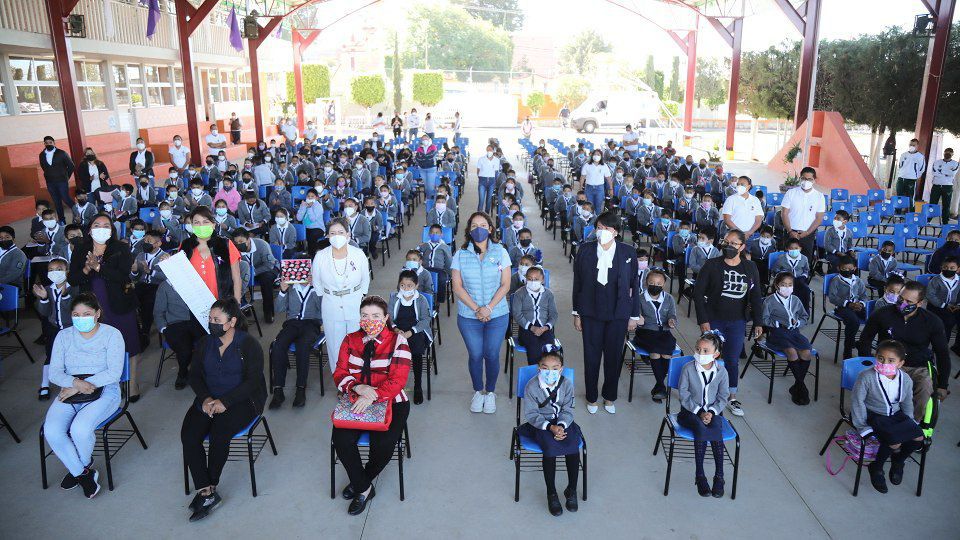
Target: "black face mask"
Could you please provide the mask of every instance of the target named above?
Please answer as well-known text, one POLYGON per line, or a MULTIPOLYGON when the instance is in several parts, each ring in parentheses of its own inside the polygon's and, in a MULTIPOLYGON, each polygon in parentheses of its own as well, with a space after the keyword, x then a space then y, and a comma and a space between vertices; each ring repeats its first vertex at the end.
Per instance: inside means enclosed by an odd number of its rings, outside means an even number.
POLYGON ((944 245, 944 247, 948 248, 949 249, 956 249, 960 246, 960 242, 954 241, 946 241, 944 245))
POLYGON ((735 247, 727 245, 723 247, 723 255, 725 259, 732 259, 738 256, 739 252, 739 249, 735 247))
POLYGON ((852 270, 842 270, 839 272, 842 277, 849 278, 854 275, 854 271, 852 270))
POLYGON ((143 248, 144 252, 148 253, 152 253, 155 249, 155 245, 148 243, 143 243, 143 248))
POLYGON ((901 303, 897 305, 899 311, 904 315, 909 315, 917 310, 919 306, 912 304, 907 304, 901 303))
POLYGON ((648 285, 647 290, 650 295, 654 297, 660 295, 663 290, 663 286, 657 285, 648 285))
POLYGON ((76 200, 77 204, 80 205, 84 205, 87 201, 86 197, 82 198, 78 197, 76 200))
POLYGON ((888 260, 892 255, 892 253, 886 252, 881 252, 881 258, 885 260, 888 260))
POLYGON ((224 336, 226 331, 222 323, 217 323, 209 322, 208 325, 209 331, 211 336, 218 338, 224 336))
POLYGON ((145 187, 148 185, 148 181, 142 181, 138 184, 140 184, 140 186, 145 187))
POLYGON ((366 206, 365 209, 368 212, 372 212, 376 210, 376 207, 374 206, 366 206))
POLYGON ((532 242, 532 239, 521 239, 519 242, 521 246, 525 248, 530 246, 532 242))
POLYGON ((239 243, 235 241, 236 242, 234 242, 239 251, 244 252, 248 252, 249 250, 249 244, 245 243, 239 243))
POLYGON ((947 278, 952 278, 956 276, 958 271, 954 270, 942 270, 942 275, 947 278))
POLYGON ((82 241, 82 236, 76 236, 68 240, 71 245, 75 247, 79 246, 82 241))
POLYGON ((49 144, 45 144, 46 151, 47 150, 53 150, 55 147, 55 145, 51 143, 49 144))
POLYGON ((2 240, 4 241, 0 241, 0 249, 6 250, 10 249, 13 245, 13 240, 2 240))
POLYGON ((90 162, 94 162, 96 160, 96 156, 94 155, 87 155, 86 154, 85 159, 90 162))
POLYGON ((213 166, 214 164, 214 162, 212 161, 208 161, 206 162, 207 166, 213 166))

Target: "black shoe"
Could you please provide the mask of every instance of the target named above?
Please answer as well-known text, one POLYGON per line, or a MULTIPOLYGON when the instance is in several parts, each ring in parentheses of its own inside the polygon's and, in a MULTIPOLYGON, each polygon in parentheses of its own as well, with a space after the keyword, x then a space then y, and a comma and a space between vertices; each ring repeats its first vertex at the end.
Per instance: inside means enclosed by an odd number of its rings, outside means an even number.
POLYGON ((98 485, 99 474, 96 469, 86 468, 82 474, 76 479, 83 490, 85 496, 89 499, 94 498, 99 492, 101 488, 99 484, 98 485))
POLYGON ((422 404, 424 400, 422 388, 419 387, 415 387, 414 390, 414 399, 413 397, 414 404, 422 404))
POLYGON ((194 512, 199 508, 204 498, 200 491, 198 491, 193 499, 187 507, 193 512, 194 512))
POLYGON ((46 401, 50 400, 50 391, 49 387, 41 387, 38 391, 38 401, 46 401))
POLYGON ((550 513, 554 516, 560 516, 563 512, 563 508, 561 504, 557 492, 547 493, 548 501, 548 509, 550 513))
POLYGON ((844 349, 842 358, 845 359, 849 359, 855 357, 855 356, 852 349, 844 349))
POLYGON ((182 377, 179 373, 174 384, 176 390, 181 390, 186 387, 188 383, 188 379, 185 373, 182 377))
POLYGON ((799 406, 799 405, 803 405, 799 385, 795 384, 789 388, 789 392, 791 397, 791 401, 795 404, 799 406))
POLYGON ((358 515, 364 512, 369 501, 375 497, 376 493, 375 489, 372 485, 367 496, 360 494, 356 494, 353 499, 348 508, 348 514, 353 515, 358 515))
POLYGON ((809 391, 804 382, 800 381, 798 384, 798 392, 800 401, 799 405, 805 406, 810 404, 811 400, 810 401, 809 391))
POLYGON ((190 522, 198 521, 208 516, 222 501, 222 498, 216 491, 207 496, 202 496, 200 501, 194 510, 189 519, 190 522))
POLYGON ((723 477, 714 476, 713 480, 713 484, 712 488, 711 493, 714 498, 722 498, 724 495, 724 481, 723 477))
POLYGON ((133 395, 128 397, 128 402, 132 404, 138 402, 141 396, 140 394, 136 394, 138 395, 133 395))
POLYGON ((651 391, 651 396, 653 401, 657 403, 661 403, 667 396, 665 387, 657 383, 651 391))
POLYGON ((565 498, 565 506, 568 511, 573 512, 577 512, 578 508, 578 499, 576 489, 571 491, 568 487, 564 492, 565 498))
POLYGON ((293 401, 292 406, 296 408, 303 407, 305 404, 305 388, 297 386, 295 393, 295 396, 293 401))
POLYGON ((891 484, 896 485, 900 485, 902 481, 903 477, 903 473, 904 465, 905 460, 891 460, 891 464, 889 472, 889 479, 891 484))
POLYGON ((709 484, 705 476, 696 476, 695 482, 697 487, 698 493, 701 497, 707 497, 711 495, 711 489, 709 484))
POLYGON ((872 486, 879 492, 884 494, 888 492, 888 489, 882 467, 875 467, 872 462, 868 467, 868 469, 872 486))
POLYGON ((351 484, 344 487, 341 494, 344 500, 350 500, 356 497, 351 484))
POLYGON ((72 474, 68 472, 61 481, 60 485, 61 489, 66 490, 71 490, 75 488, 79 485, 78 477, 73 476, 72 474))
POLYGON ((278 387, 273 390, 273 396, 269 405, 269 409, 279 409, 285 400, 283 389, 278 387))
POLYGON ((274 315, 272 314, 265 314, 264 318, 266 324, 272 324, 274 321, 274 315))

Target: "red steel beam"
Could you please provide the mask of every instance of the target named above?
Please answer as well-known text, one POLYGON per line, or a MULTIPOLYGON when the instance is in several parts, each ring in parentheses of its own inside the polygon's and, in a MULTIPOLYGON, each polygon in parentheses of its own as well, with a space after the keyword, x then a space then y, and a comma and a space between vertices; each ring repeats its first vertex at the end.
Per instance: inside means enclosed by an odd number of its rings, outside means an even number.
MULTIPOLYGON (((930 12, 935 18, 934 34, 929 41, 924 78, 922 85, 916 128, 916 136, 919 141, 919 150, 930 160, 934 158, 930 153, 940 94, 940 90, 950 38, 951 25, 956 5, 956 0, 936 0, 934 5, 924 2, 925 6, 935 8, 930 12)), ((924 191, 924 178, 917 182, 915 200, 920 200, 924 191)))
MULTIPOLYGON (((687 66, 685 96, 684 99, 684 118, 683 123, 684 137, 685 141, 689 141, 692 133, 692 123, 694 108, 696 77, 697 53, 697 30, 692 30, 687 34, 686 41, 687 66)), ((697 26, 699 26, 699 15, 696 16, 697 26)))
POLYGON ((79 164, 82 160, 84 153, 84 131, 79 98, 79 93, 75 84, 76 78, 72 49, 71 39, 66 36, 65 27, 66 18, 77 4, 77 0, 46 0, 47 12, 55 63, 56 61, 58 83, 63 107, 65 124, 68 142, 68 150, 74 162, 79 164))
POLYGON ((189 140, 191 157, 196 162, 204 159, 205 154, 201 153, 200 134, 196 104, 197 103, 192 56, 190 49, 190 38, 211 10, 218 4, 219 0, 205 0, 200 6, 195 7, 187 0, 175 0, 179 50, 180 54, 184 91, 185 110, 187 119, 187 136, 189 140))
POLYGON ((726 126, 726 142, 727 160, 733 159, 735 133, 736 129, 736 119, 739 95, 739 85, 742 50, 743 19, 735 19, 730 26, 730 31, 732 39, 731 70, 731 76, 728 95, 728 112, 726 126))
POLYGON ((821 12, 821 0, 808 0, 805 4, 806 12, 804 18, 803 40, 798 81, 798 86, 795 109, 795 126, 797 130, 807 119, 808 111, 813 98, 814 90, 813 86, 814 72, 816 68, 816 57, 818 53, 819 27, 821 12))
POLYGON ((320 34, 320 30, 310 30, 308 36, 303 36, 298 29, 294 29, 293 33, 293 65, 296 99, 297 119, 298 131, 303 132, 305 128, 305 106, 303 88, 302 59, 302 53, 320 34))
POLYGON ((263 112, 260 81, 258 54, 258 50, 260 46, 282 21, 283 17, 271 17, 265 26, 260 27, 258 39, 248 39, 248 50, 254 117, 254 124, 257 143, 265 139, 264 133, 263 112))

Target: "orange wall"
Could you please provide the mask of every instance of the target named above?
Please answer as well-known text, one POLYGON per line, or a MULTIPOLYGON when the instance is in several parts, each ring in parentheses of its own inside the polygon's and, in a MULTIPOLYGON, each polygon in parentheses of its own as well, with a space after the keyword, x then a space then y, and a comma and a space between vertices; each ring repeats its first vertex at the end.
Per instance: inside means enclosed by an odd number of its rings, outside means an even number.
POLYGON ((528 115, 533 119, 541 118, 542 119, 558 119, 561 105, 554 100, 550 95, 545 94, 545 102, 540 114, 535 116, 532 111, 525 103, 525 97, 517 96, 518 110, 518 123, 522 122, 528 115))

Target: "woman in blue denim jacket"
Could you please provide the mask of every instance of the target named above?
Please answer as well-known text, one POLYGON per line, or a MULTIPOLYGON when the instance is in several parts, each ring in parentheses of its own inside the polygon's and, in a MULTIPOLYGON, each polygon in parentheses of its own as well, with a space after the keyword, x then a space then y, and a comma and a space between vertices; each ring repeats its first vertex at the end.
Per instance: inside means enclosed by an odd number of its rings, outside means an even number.
POLYGON ((507 250, 500 244, 495 242, 496 228, 490 216, 482 212, 476 212, 470 216, 465 229, 465 243, 454 255, 451 267, 451 282, 454 293, 458 300, 458 327, 463 337, 469 358, 469 370, 475 392, 471 402, 471 412, 495 413, 496 409, 495 387, 499 370, 500 349, 509 324, 509 305, 506 297, 510 287, 511 275, 511 264, 507 250))
POLYGON ((98 322, 102 312, 96 296, 89 292, 79 294, 71 304, 72 326, 60 331, 54 341, 50 366, 50 381, 61 388, 58 398, 49 407, 44 424, 44 436, 51 449, 68 470, 60 485, 66 490, 81 486, 86 497, 93 498, 99 492, 98 473, 92 466, 92 454, 95 446, 97 426, 116 412, 121 402, 120 382, 124 366, 125 350, 123 337, 117 328, 98 322), (100 390, 100 398, 82 403, 70 403, 100 390))

